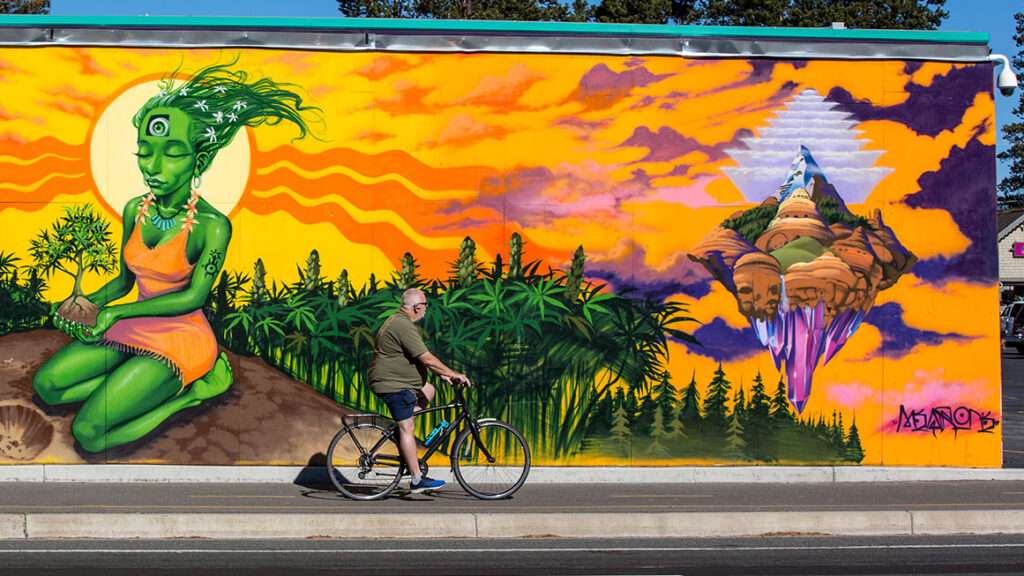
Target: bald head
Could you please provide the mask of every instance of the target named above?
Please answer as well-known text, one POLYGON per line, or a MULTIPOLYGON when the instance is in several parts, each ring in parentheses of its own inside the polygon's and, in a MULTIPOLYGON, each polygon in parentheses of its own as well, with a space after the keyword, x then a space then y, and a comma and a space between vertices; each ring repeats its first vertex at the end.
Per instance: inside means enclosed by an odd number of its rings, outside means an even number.
POLYGON ((427 306, 425 292, 416 288, 411 288, 402 293, 402 298, 401 311, 414 322, 417 322, 423 318, 426 312, 427 306))
POLYGON ((411 308, 417 304, 423 303, 426 300, 425 293, 421 290, 417 288, 411 288, 404 291, 402 295, 402 306, 405 307, 411 308))

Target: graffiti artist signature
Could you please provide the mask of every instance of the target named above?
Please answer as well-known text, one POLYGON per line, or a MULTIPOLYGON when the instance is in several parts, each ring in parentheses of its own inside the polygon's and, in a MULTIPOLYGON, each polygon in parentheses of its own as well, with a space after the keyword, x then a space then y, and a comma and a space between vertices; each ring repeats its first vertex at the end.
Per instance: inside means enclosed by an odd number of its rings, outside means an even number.
POLYGON ((954 407, 946 406, 934 407, 929 410, 917 409, 908 409, 901 404, 900 412, 897 422, 897 432, 903 431, 918 432, 931 432, 933 436, 948 429, 952 430, 955 436, 959 431, 970 430, 975 430, 980 433, 992 433, 993 429, 999 424, 999 420, 993 417, 990 410, 983 412, 964 406, 954 407))

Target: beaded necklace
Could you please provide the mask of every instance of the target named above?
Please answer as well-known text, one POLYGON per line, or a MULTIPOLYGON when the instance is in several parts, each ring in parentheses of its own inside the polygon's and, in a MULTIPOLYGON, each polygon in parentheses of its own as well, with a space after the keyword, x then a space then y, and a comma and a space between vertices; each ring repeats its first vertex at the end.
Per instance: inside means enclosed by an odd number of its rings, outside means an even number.
MULTIPOLYGON (((177 214, 168 218, 162 217, 157 210, 150 216, 150 211, 156 202, 156 197, 151 191, 143 199, 136 218, 136 224, 141 223, 148 216, 152 224, 162 231, 170 230, 176 223, 177 214)), ((195 224, 195 215, 197 211, 197 204, 200 197, 198 190, 192 190, 188 202, 181 207, 187 209, 186 215, 181 229, 189 233, 195 224)))

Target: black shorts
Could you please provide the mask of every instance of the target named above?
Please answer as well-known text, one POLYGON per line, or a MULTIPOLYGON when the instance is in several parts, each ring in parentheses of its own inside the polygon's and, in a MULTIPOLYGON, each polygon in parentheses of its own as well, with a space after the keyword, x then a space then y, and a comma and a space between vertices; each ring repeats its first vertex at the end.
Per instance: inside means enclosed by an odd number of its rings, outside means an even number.
POLYGON ((392 417, 397 422, 412 418, 418 399, 418 394, 413 390, 407 389, 396 392, 381 394, 379 396, 385 403, 388 407, 392 417))

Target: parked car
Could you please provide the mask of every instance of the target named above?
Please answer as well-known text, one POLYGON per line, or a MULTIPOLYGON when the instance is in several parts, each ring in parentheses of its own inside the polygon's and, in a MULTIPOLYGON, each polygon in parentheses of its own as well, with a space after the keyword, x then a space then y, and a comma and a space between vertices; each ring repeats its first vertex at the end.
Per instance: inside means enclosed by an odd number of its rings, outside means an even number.
POLYGON ((1024 354, 1024 300, 1017 300, 1006 306, 1002 310, 1000 316, 1000 332, 1003 339, 1003 345, 1015 348, 1019 353, 1024 354))

